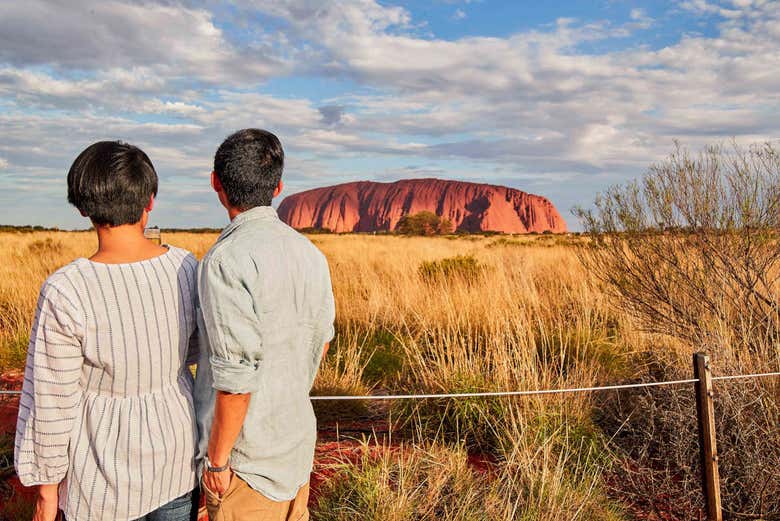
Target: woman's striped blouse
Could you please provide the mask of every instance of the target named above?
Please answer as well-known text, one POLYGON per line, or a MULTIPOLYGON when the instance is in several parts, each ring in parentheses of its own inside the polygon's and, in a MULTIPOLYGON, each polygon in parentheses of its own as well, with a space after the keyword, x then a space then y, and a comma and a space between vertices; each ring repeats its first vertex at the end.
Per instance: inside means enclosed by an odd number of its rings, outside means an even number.
POLYGON ((103 264, 81 258, 53 273, 42 286, 30 341, 16 433, 15 466, 23 485, 60 483, 59 501, 68 521, 134 520, 192 489, 196 485, 194 459, 197 437, 192 399, 192 377, 186 364, 197 359, 196 321, 195 316, 197 262, 192 253, 170 246, 168 252, 154 259, 124 264, 103 264))

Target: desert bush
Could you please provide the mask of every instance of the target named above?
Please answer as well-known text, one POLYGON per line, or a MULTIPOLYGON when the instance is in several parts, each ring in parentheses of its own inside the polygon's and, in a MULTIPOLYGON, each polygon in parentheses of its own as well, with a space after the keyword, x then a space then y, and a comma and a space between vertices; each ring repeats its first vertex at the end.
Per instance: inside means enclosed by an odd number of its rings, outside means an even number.
MULTIPOLYGON (((666 388, 637 390, 604 397, 597 420, 621 451, 625 464, 615 467, 613 494, 648 511, 665 511, 681 519, 689 517, 703 507, 695 398, 690 389, 666 388)), ((780 519, 780 477, 776 471, 780 461, 780 446, 777 439, 777 427, 780 423, 780 386, 756 382, 718 383, 715 400, 721 491, 724 509, 733 516, 746 515, 760 519, 780 519)), ((657 368, 650 379, 657 380, 688 377, 673 368, 657 368)))
POLYGON ((427 211, 424 211, 413 214, 408 214, 402 217, 397 224, 395 229, 396 233, 404 235, 421 235, 426 236, 447 234, 452 233, 452 223, 447 219, 441 217, 432 212, 427 211))
MULTIPOLYGON (((597 198, 594 210, 577 210, 590 237, 589 247, 577 249, 583 265, 602 283, 616 309, 623 309, 640 329, 667 344, 666 348, 634 357, 634 365, 650 369, 640 378, 651 381, 689 377, 691 352, 709 349, 713 366, 721 375, 777 370, 780 359, 780 285, 780 244, 777 233, 780 217, 780 157, 770 145, 747 148, 709 147, 696 157, 679 146, 666 160, 654 165, 640 181, 612 188, 597 198)), ((603 405, 600 421, 628 462, 617 482, 620 496, 641 502, 665 496, 670 511, 687 518, 701 506, 695 410, 691 389, 664 389, 620 395, 622 399, 603 405)), ((717 382, 716 412, 724 509, 733 516, 756 516, 771 519, 780 518, 780 476, 780 440, 777 386, 747 381, 736 383, 717 382)))
POLYGON ((420 264, 418 271, 422 279, 429 282, 434 282, 456 278, 470 282, 476 281, 483 272, 485 267, 474 257, 469 255, 459 255, 454 257, 433 261, 425 261, 420 264))
POLYGON ((718 346, 745 338, 780 340, 778 281, 780 277, 780 242, 776 233, 780 225, 780 157, 769 144, 748 149, 710 147, 696 157, 680 147, 665 160, 653 166, 640 181, 613 187, 597 198, 593 210, 576 210, 595 247, 579 249, 580 257, 589 271, 599 278, 645 331, 667 334, 699 345, 718 346))

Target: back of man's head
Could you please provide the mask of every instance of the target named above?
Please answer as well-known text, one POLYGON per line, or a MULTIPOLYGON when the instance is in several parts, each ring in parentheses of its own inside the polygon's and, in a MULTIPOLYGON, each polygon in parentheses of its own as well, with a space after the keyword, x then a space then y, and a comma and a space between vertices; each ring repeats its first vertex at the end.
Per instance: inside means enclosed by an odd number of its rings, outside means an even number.
POLYGON ((278 138, 270 132, 259 129, 244 129, 231 134, 218 148, 214 160, 214 171, 222 187, 229 204, 234 207, 243 211, 259 206, 270 206, 276 188, 281 180, 284 162, 284 152, 278 138))

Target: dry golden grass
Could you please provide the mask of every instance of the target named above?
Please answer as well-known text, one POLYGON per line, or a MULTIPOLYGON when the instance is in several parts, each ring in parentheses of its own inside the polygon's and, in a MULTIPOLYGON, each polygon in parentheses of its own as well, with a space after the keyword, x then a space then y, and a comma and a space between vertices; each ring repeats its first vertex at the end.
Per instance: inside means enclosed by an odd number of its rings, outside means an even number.
MULTIPOLYGON (((562 359, 580 358, 595 346, 601 348, 609 343, 610 318, 605 309, 602 295, 592 289, 570 248, 554 245, 555 238, 544 236, 508 239, 499 237, 427 238, 405 238, 389 236, 319 235, 311 237, 331 261, 339 331, 370 332, 380 329, 398 337, 400 345, 413 349, 415 343, 428 341, 451 352, 455 344, 491 344, 513 352, 513 357, 527 357, 539 349, 556 346, 562 359), (485 265, 477 281, 466 281, 456 277, 425 283, 418 274, 421 262, 469 254, 485 265)), ((18 361, 18 349, 24 350, 39 287, 48 274, 79 256, 88 256, 96 249, 96 239, 91 232, 36 232, 32 233, 0 233, 0 354, 3 368, 12 368, 18 361)), ((521 381, 528 387, 552 384, 563 377, 562 368, 556 373, 518 372, 523 366, 509 367, 496 361, 500 382, 521 381)), ((176 233, 164 234, 164 241, 189 250, 200 258, 216 240, 216 234, 176 233)), ((566 367, 568 378, 592 380, 599 371, 579 366, 576 375, 570 374, 571 367, 566 367)))
MULTIPOLYGON (((584 239, 554 236, 512 236, 412 237, 357 235, 314 235, 310 238, 329 258, 337 307, 337 337, 315 383, 314 394, 367 394, 372 392, 427 393, 539 389, 584 386, 638 379, 660 379, 687 373, 692 346, 636 333, 625 313, 608 298, 578 261, 572 244, 584 239)), ((387 412, 404 445, 342 464, 314 512, 317 519, 436 519, 621 520, 619 501, 625 494, 609 493, 608 479, 626 458, 608 440, 629 416, 641 418, 644 412, 602 402, 599 396, 587 393, 529 398, 403 401, 390 404, 387 412), (464 463, 468 450, 489 455, 497 466, 491 475, 477 474, 464 463)), ((40 232, 32 233, 0 233, 0 371, 22 367, 29 327, 40 285, 50 272, 79 256, 89 256, 96 248, 96 238, 89 232, 40 232)), ((162 241, 188 249, 201 257, 216 239, 216 234, 166 233, 162 241)), ((318 406, 322 420, 363 411, 362 404, 318 406)), ((719 354, 720 360, 747 359, 738 345, 733 350, 719 354)), ((653 439, 643 424, 627 432, 653 439)), ((649 440, 636 438, 625 442, 637 447, 649 440)), ((661 422, 674 437, 676 424, 661 422)), ((650 402, 653 407, 669 407, 669 402, 650 402)), ((666 400, 674 400, 676 390, 669 390, 666 400)))
MULTIPOLYGON (((311 238, 329 258, 337 307, 337 339, 315 385, 315 394, 366 394, 376 388, 401 392, 432 392, 546 388, 592 384, 625 371, 622 354, 631 341, 580 267, 571 249, 557 237, 507 237, 409 238, 389 236, 317 235, 311 238), (463 271, 458 261, 445 272, 424 277, 420 270, 422 263, 461 256, 471 259, 463 271)), ((453 509, 473 513, 477 500, 491 503, 490 519, 515 518, 522 514, 528 519, 576 518, 594 509, 603 499, 598 484, 602 468, 590 454, 600 450, 587 432, 574 435, 572 426, 587 423, 590 406, 587 394, 566 399, 431 401, 395 404, 390 413, 418 439, 429 438, 425 450, 411 451, 411 459, 395 460, 387 453, 378 461, 389 473, 400 464, 411 473, 409 480, 443 479, 442 469, 452 468, 458 477, 472 474, 463 467, 464 446, 492 454, 499 463, 503 479, 476 479, 457 483, 458 497, 471 499, 453 509), (431 457, 445 465, 431 467, 431 457)), ((77 257, 90 255, 97 245, 92 233, 45 232, 26 234, 0 233, 0 307, 3 311, 0 337, 3 368, 22 367, 27 335, 40 284, 51 271, 77 257)), ((404 503, 422 519, 434 518, 435 512, 454 512, 443 506, 452 496, 439 490, 423 509, 418 490, 388 486, 381 490, 361 490, 368 468, 359 466, 350 470, 364 477, 348 480, 349 494, 375 493, 384 497, 373 518, 404 503)), ((168 233, 162 239, 202 256, 217 237, 213 234, 168 233)), ((325 499, 318 516, 340 518, 325 499)), ((346 492, 343 486, 334 488, 331 500, 346 492)), ((594 518, 611 518, 607 508, 599 507, 605 514, 594 518)))

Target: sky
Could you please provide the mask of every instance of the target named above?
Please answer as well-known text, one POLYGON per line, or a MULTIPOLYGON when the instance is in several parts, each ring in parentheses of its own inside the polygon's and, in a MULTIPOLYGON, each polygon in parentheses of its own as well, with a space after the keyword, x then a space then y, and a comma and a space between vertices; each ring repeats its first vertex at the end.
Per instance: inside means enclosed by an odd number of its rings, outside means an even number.
POLYGON ((776 142, 780 136, 780 2, 764 0, 678 0, 643 2, 608 0, 560 2, 476 0, 382 1, 369 0, 147 1, 24 0, 0 5, 0 223, 82 228, 89 225, 66 201, 66 173, 78 153, 95 140, 119 139, 139 146, 149 154, 160 178, 160 190, 150 223, 165 227, 223 226, 228 218, 208 185, 215 149, 230 132, 245 127, 265 128, 279 135, 286 151, 285 194, 355 180, 391 181, 408 178, 435 177, 505 185, 549 197, 573 229, 579 228, 570 211, 575 205, 589 206, 598 192, 637 177, 672 151, 676 141, 696 151, 707 144, 776 142))

